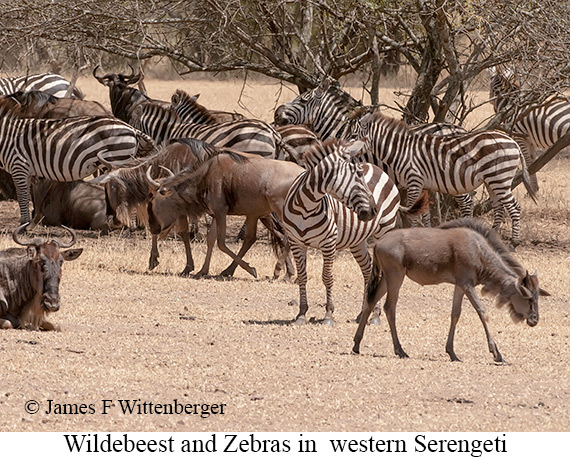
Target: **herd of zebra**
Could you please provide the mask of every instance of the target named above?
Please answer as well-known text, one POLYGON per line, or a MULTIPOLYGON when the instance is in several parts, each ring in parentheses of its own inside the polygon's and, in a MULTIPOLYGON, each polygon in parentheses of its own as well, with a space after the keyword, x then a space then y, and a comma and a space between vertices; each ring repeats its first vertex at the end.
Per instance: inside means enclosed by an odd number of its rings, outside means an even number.
MULTIPOLYGON (((108 89, 112 114, 94 110, 64 78, 49 74, 0 79, 0 166, 13 180, 23 225, 29 223, 30 183, 40 178, 67 184, 87 179, 98 169, 104 174, 87 182, 103 202, 106 223, 113 227, 130 224, 135 209, 142 209, 154 238, 149 267, 158 265, 157 239, 176 227, 181 234, 188 255, 184 275, 193 270, 188 221, 208 213, 213 219, 208 235, 208 257, 198 276, 205 274, 214 242, 235 261, 225 272, 231 274, 239 265, 255 276, 256 271, 241 259, 255 240, 258 218, 264 222, 285 253, 276 272, 286 263, 289 247, 295 257, 300 293, 300 309, 295 322, 304 323, 307 309, 306 284, 306 255, 308 247, 320 248, 324 256, 323 279, 327 295, 325 322, 332 323, 332 265, 337 249, 349 249, 360 267, 366 284, 373 270, 367 242, 370 238, 379 239, 396 227, 398 216, 403 212, 417 219, 427 206, 426 190, 454 195, 463 217, 473 217, 472 191, 484 184, 490 196, 494 213, 493 228, 498 228, 507 212, 512 222, 512 246, 520 243, 520 207, 510 189, 519 166, 527 192, 535 199, 537 189, 531 182, 525 165, 535 157, 535 150, 549 147, 567 132, 569 103, 557 99, 527 110, 514 124, 512 138, 502 131, 467 132, 459 127, 443 124, 427 124, 412 127, 365 107, 330 79, 276 109, 273 124, 228 112, 209 110, 197 103, 197 98, 177 89, 170 102, 152 99, 134 86, 142 82, 142 74, 100 74, 97 66, 92 75, 108 89), (246 216, 246 232, 242 248, 237 255, 225 246, 225 216, 231 214, 246 216), (51 110, 66 97, 76 99, 63 110, 51 110), (406 205, 400 203, 399 188, 406 190, 406 205), (241 163, 249 163, 252 171, 245 175, 241 163)), ((497 72, 492 80, 491 89, 496 110, 512 100, 513 85, 507 78, 497 72)))

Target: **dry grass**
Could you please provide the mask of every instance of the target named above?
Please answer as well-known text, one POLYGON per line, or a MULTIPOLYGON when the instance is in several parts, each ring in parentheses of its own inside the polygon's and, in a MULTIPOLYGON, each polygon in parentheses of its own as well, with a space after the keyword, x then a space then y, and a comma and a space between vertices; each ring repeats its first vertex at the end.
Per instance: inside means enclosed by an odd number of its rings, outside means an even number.
MULTIPOLYGON (((160 243, 161 263, 153 273, 146 270, 150 241, 142 231, 126 238, 117 233, 104 237, 82 232, 78 244, 86 250, 78 260, 65 265, 61 291, 63 307, 52 319, 63 327, 62 333, 0 331, 3 371, 0 395, 0 431, 110 430, 235 431, 413 431, 494 430, 523 431, 567 431, 570 421, 567 367, 570 360, 569 290, 570 276, 569 191, 570 160, 553 161, 540 175, 541 199, 538 208, 520 192, 517 197, 523 206, 523 242, 515 254, 529 270, 538 269, 542 285, 554 295, 541 301, 541 322, 536 328, 513 324, 504 311, 488 304, 493 333, 507 364, 495 365, 488 351, 480 321, 467 302, 456 334, 456 350, 463 363, 450 363, 444 350, 451 306, 452 288, 446 285, 422 288, 407 279, 401 291, 398 320, 401 342, 411 358, 403 361, 394 356, 385 320, 380 328, 367 328, 359 357, 350 354, 362 292, 362 279, 357 265, 347 252, 340 253, 335 264, 336 327, 327 329, 314 322, 300 328, 289 324, 298 311, 290 302, 298 298, 297 285, 269 280, 275 260, 265 238, 245 257, 261 274, 256 280, 240 269, 233 280, 179 278, 185 260, 181 243, 171 238, 160 243), (100 414, 103 400, 136 399, 153 402, 226 403, 226 414, 203 419, 193 416, 123 415, 116 407, 107 415, 100 414), (97 413, 82 415, 45 415, 48 399, 61 403, 93 404, 97 413), (36 398, 44 409, 34 416, 24 412, 24 402, 36 398)), ((216 108, 237 109, 236 83, 187 82, 189 92, 202 92, 201 102, 216 108)), ((309 317, 323 317, 324 289, 320 280, 321 256, 313 251, 309 258, 309 317)), ((257 116, 269 118, 276 85, 263 85, 250 92, 258 104, 250 108, 257 116)), ((14 202, 0 202, 0 216, 6 229, 0 238, 0 248, 11 246, 10 231, 17 225, 18 211, 14 202)), ((152 96, 167 99, 174 83, 146 82, 152 96)), ((106 99, 106 90, 80 80, 80 87, 92 98, 106 99)), ((219 273, 230 261, 217 250, 210 271, 219 273)), ((197 242, 193 247, 198 266, 204 258, 205 245, 197 242)), ((241 222, 236 218, 231 222, 234 232, 241 222)))

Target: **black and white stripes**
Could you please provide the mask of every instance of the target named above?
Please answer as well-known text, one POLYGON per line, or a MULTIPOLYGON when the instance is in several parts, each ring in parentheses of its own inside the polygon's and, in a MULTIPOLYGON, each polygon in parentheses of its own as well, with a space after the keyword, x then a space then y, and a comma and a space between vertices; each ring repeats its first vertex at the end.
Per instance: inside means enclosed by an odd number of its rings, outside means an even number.
POLYGON ((371 260, 367 248, 366 240, 371 237, 378 238, 395 226, 399 203, 399 195, 396 187, 386 174, 377 167, 370 164, 355 164, 347 161, 347 154, 353 153, 358 149, 355 144, 349 146, 338 140, 328 140, 322 146, 318 146, 305 153, 306 171, 299 176, 291 187, 285 200, 283 222, 296 260, 300 293, 300 309, 297 319, 297 323, 303 324, 308 307, 306 292, 307 275, 306 268, 306 257, 308 246, 322 250, 324 262, 322 278, 326 288, 327 297, 325 322, 332 323, 332 314, 334 310, 332 299, 332 287, 333 283, 332 268, 336 251, 349 248, 361 268, 366 283, 371 273, 371 260))
MULTIPOLYGON (((66 95, 71 83, 61 76, 56 74, 45 73, 43 74, 37 74, 15 77, 0 78, 0 95, 8 95, 20 91, 26 92, 31 91, 42 91, 60 98, 66 95)), ((71 95, 74 98, 83 99, 83 94, 75 87, 71 95)))

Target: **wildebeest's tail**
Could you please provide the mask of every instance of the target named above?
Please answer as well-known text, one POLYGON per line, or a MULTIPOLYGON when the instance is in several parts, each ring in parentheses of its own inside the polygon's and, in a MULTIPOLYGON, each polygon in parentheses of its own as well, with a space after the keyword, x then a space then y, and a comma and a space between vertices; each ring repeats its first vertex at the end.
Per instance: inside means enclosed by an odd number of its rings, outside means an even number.
POLYGON ((430 203, 429 198, 429 194, 427 190, 424 190, 420 196, 413 205, 409 207, 410 208, 400 205, 399 209, 401 214, 405 216, 411 218, 415 218, 429 211, 429 207, 430 203))
POLYGON ((380 285, 382 272, 376 254, 373 257, 373 266, 371 275, 367 285, 367 289, 366 294, 368 306, 372 305, 376 300, 380 285))

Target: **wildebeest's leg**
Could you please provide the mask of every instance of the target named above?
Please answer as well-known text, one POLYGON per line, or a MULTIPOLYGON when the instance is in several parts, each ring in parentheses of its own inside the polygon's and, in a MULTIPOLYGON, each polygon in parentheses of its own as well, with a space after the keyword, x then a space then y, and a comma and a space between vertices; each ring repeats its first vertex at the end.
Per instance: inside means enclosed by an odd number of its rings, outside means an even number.
POLYGON ((402 358, 407 358, 409 357, 402 348, 397 334, 396 325, 396 307, 400 288, 405 277, 404 271, 392 271, 388 270, 383 272, 383 276, 386 280, 387 286, 387 297, 384 306, 384 312, 385 310, 387 320, 389 324, 392 337, 395 354, 402 358))
POLYGON ((210 262, 217 236, 217 220, 213 217, 207 232, 207 250, 204 262, 202 267, 199 272, 196 273, 195 278, 199 278, 208 274, 210 262))
POLYGON ((483 306, 477 296, 475 290, 472 286, 464 286, 463 290, 465 294, 468 298, 478 314, 483 325, 486 334, 489 350, 493 354, 495 362, 504 362, 503 358, 499 352, 497 346, 492 337, 489 329, 487 324, 487 320, 485 310, 483 306))
MULTIPOLYGON (((257 223, 258 219, 255 217, 247 217, 243 225, 245 229, 242 246, 237 254, 238 259, 242 259, 257 239, 256 233, 257 231, 257 223)), ((220 273, 221 276, 233 276, 234 273, 238 265, 238 261, 234 260, 225 270, 220 273)), ((220 245, 219 241, 217 245, 220 245)))
POLYGON ((182 216, 178 218, 177 227, 177 231, 180 235, 182 239, 185 248, 186 260, 186 264, 184 270, 180 274, 180 276, 187 276, 195 269, 190 243, 190 235, 189 231, 188 220, 186 216, 182 216))
POLYGON ((332 289, 334 281, 333 272, 333 266, 336 254, 336 244, 320 246, 323 254, 323 261, 322 280, 326 290, 326 299, 325 310, 326 308, 325 316, 323 320, 323 324, 332 326, 334 323, 333 315, 334 311, 334 306, 332 298, 332 289))
POLYGON ((294 244, 290 246, 295 260, 297 271, 297 282, 299 286, 299 292, 300 296, 299 301, 299 312, 294 322, 299 325, 304 325, 306 322, 306 315, 308 308, 306 289, 307 280, 306 263, 307 248, 305 247, 294 244))
POLYGON ((449 355, 452 361, 461 361, 456 355, 454 351, 454 335, 457 323, 460 317, 461 312, 462 308, 462 302, 464 294, 461 288, 455 285, 452 308, 451 317, 451 323, 447 341, 446 346, 446 351, 449 355))
MULTIPOLYGON (((231 251, 225 244, 226 232, 226 214, 222 215, 218 215, 216 218, 217 230, 217 238, 218 248, 229 256, 235 261, 243 268, 255 278, 257 278, 257 274, 256 270, 231 251)), ((244 245, 247 243, 244 241, 244 245)))
POLYGON ((159 265, 158 256, 159 258, 159 253, 157 244, 158 240, 158 235, 156 234, 152 234, 152 242, 150 255, 149 262, 149 270, 151 270, 155 268, 155 267, 159 265))
MULTIPOLYGON (((364 281, 364 292, 365 290, 361 311, 357 317, 355 322, 360 322, 361 317, 367 305, 367 300, 366 293, 368 282, 370 279, 372 268, 371 258, 368 249, 366 240, 358 245, 350 248, 351 253, 357 262, 361 270, 364 281)), ((373 325, 380 325, 380 315, 381 309, 379 304, 374 308, 374 312, 369 323, 373 325)))
POLYGON ((363 309, 360 318, 359 325, 354 337, 354 345, 352 351, 357 354, 360 353, 360 345, 369 316, 378 304, 379 300, 386 294, 387 289, 385 276, 375 271, 373 272, 368 284, 366 294, 366 305, 363 309))

